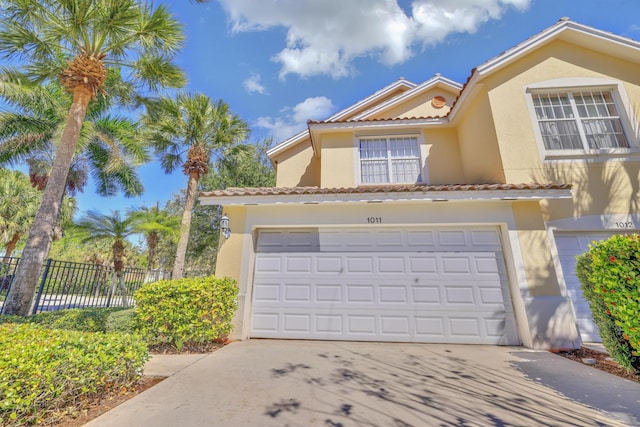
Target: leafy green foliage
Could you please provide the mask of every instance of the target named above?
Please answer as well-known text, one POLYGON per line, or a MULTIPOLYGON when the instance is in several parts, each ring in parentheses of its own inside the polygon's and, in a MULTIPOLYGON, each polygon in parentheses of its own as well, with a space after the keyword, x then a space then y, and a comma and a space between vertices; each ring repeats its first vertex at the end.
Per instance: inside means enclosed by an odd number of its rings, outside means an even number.
POLYGON ((577 272, 585 297, 589 302, 595 321, 599 328, 605 346, 609 352, 620 364, 628 369, 640 371, 640 300, 640 235, 616 235, 607 240, 590 245, 589 251, 578 257, 577 272))
POLYGON ((134 331, 134 321, 135 313, 134 309, 127 309, 123 310, 119 310, 111 312, 108 316, 106 320, 105 326, 106 332, 133 333, 134 331))
POLYGON ((236 310, 238 289, 235 281, 229 278, 219 279, 211 276, 203 278, 188 278, 156 282, 145 285, 135 293, 136 304, 135 313, 135 329, 152 345, 170 344, 180 351, 185 344, 202 344, 226 337, 233 329, 232 320, 236 310))
POLYGON ((0 325, 0 393, 2 399, 0 406, 0 425, 29 425, 41 423, 56 413, 74 410, 75 405, 85 399, 100 395, 117 388, 129 386, 138 379, 149 356, 145 344, 136 335, 114 334, 101 334, 53 329, 46 329, 41 326, 30 324, 5 323, 0 325))
POLYGON ((0 316, 0 323, 29 323, 52 329, 58 329, 87 332, 105 332, 109 330, 107 326, 109 317, 123 311, 129 311, 122 308, 82 308, 78 309, 61 310, 52 312, 42 312, 28 317, 12 316, 0 316))

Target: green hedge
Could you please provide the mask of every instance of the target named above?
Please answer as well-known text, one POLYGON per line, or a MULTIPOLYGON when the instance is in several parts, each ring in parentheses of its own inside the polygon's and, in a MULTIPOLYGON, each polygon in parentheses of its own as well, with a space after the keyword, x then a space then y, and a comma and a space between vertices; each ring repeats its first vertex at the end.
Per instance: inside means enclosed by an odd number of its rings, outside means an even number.
POLYGON ((140 332, 150 345, 171 345, 180 351, 185 344, 202 344, 227 337, 233 328, 232 320, 236 310, 238 289, 235 281, 229 278, 219 279, 211 276, 202 278, 188 278, 155 282, 145 285, 135 293, 136 306, 134 323, 136 331, 140 332))
POLYGON ((142 340, 134 335, 92 333, 45 328, 41 326, 27 323, 22 324, 0 323, 0 412, 0 425, 25 425, 42 423, 56 413, 75 410, 77 404, 85 399, 103 394, 118 387, 129 386, 139 378, 149 357, 146 345, 142 340))
POLYGON ((640 371, 640 236, 634 235, 616 235, 607 240, 591 244, 589 251, 578 257, 577 272, 585 298, 589 301, 594 320, 599 328, 603 343, 612 357, 621 365, 630 370, 640 371))
POLYGON ((70 309, 51 312, 43 312, 30 316, 25 317, 11 316, 0 316, 0 323, 10 322, 11 323, 31 323, 40 325, 48 328, 70 330, 89 332, 106 332, 108 319, 113 316, 122 311, 126 311, 126 308, 82 308, 78 309, 70 309))

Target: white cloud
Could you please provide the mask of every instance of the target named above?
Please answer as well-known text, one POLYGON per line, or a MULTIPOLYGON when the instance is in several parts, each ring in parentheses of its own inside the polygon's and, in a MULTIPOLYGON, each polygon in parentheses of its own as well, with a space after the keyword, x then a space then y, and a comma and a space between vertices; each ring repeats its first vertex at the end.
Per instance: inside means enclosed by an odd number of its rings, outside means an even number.
POLYGON ((242 83, 246 91, 250 94, 255 92, 264 95, 268 94, 266 88, 260 83, 261 77, 259 74, 254 73, 242 83))
POLYGON ((387 65, 399 64, 411 57, 416 46, 423 47, 437 44, 453 33, 474 33, 483 23, 500 18, 510 8, 525 10, 532 0, 414 0, 411 4, 411 14, 407 15, 395 0, 288 0, 266 1, 244 0, 219 0, 228 14, 234 32, 262 31, 275 27, 284 27, 287 32, 285 47, 273 55, 273 60, 281 64, 280 77, 295 73, 303 77, 313 75, 326 74, 338 78, 353 74, 353 60, 359 57, 371 57, 387 65))
POLYGON ((266 129, 275 142, 280 142, 296 134, 307 127, 307 120, 320 120, 325 119, 335 112, 336 107, 331 100, 323 96, 319 97, 308 98, 291 108, 286 109, 282 111, 283 116, 274 118, 272 117, 259 117, 255 126, 266 129))

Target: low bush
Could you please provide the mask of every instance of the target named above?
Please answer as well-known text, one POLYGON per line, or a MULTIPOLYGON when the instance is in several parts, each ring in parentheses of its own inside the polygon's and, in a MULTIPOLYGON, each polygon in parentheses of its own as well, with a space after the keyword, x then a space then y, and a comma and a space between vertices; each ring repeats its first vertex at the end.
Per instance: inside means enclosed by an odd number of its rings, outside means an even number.
POLYGON ((0 325, 0 420, 0 425, 26 425, 43 423, 58 414, 73 412, 82 401, 108 392, 117 388, 131 386, 139 377, 149 356, 146 344, 136 335, 91 333, 47 328, 38 325, 5 323, 0 325))
POLYGON ((134 316, 135 314, 134 309, 126 309, 124 310, 118 310, 110 313, 106 320, 105 326, 106 332, 133 333, 134 331, 133 325, 134 323, 134 316))
POLYGON ((171 345, 180 351, 184 345, 195 345, 207 343, 227 337, 232 330, 232 320, 236 310, 238 289, 235 281, 229 278, 216 278, 211 276, 202 278, 188 278, 155 282, 145 285, 135 293, 136 306, 135 313, 135 329, 140 332, 150 345, 171 345))
POLYGON ((106 325, 108 317, 113 314, 125 310, 122 308, 81 308, 38 313, 34 315, 25 317, 9 316, 1 316, 4 318, 0 322, 23 323, 31 323, 40 325, 48 328, 70 330, 89 332, 105 332, 107 329, 106 325))
POLYGON ((589 301, 594 320, 598 326, 603 343, 613 358, 621 365, 630 370, 640 371, 640 299, 640 235, 616 235, 607 240, 590 245, 589 251, 578 257, 577 272, 585 298, 589 301))

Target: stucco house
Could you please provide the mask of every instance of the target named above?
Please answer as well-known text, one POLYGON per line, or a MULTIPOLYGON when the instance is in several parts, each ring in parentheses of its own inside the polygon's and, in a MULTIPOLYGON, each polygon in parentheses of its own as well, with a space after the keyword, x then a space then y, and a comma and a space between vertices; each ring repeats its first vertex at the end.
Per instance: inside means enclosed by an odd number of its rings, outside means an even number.
POLYGON ((582 342, 600 339, 574 273, 575 256, 586 249, 589 241, 636 230, 639 224, 640 116, 640 42, 589 27, 564 18, 551 27, 473 69, 464 85, 437 74, 419 85, 402 78, 323 121, 310 121, 307 129, 273 147, 268 153, 277 170, 276 188, 232 188, 200 194, 201 203, 222 205, 232 230, 228 239, 221 238, 216 275, 235 277, 241 290, 234 337, 498 344, 545 348, 575 348, 582 342))

